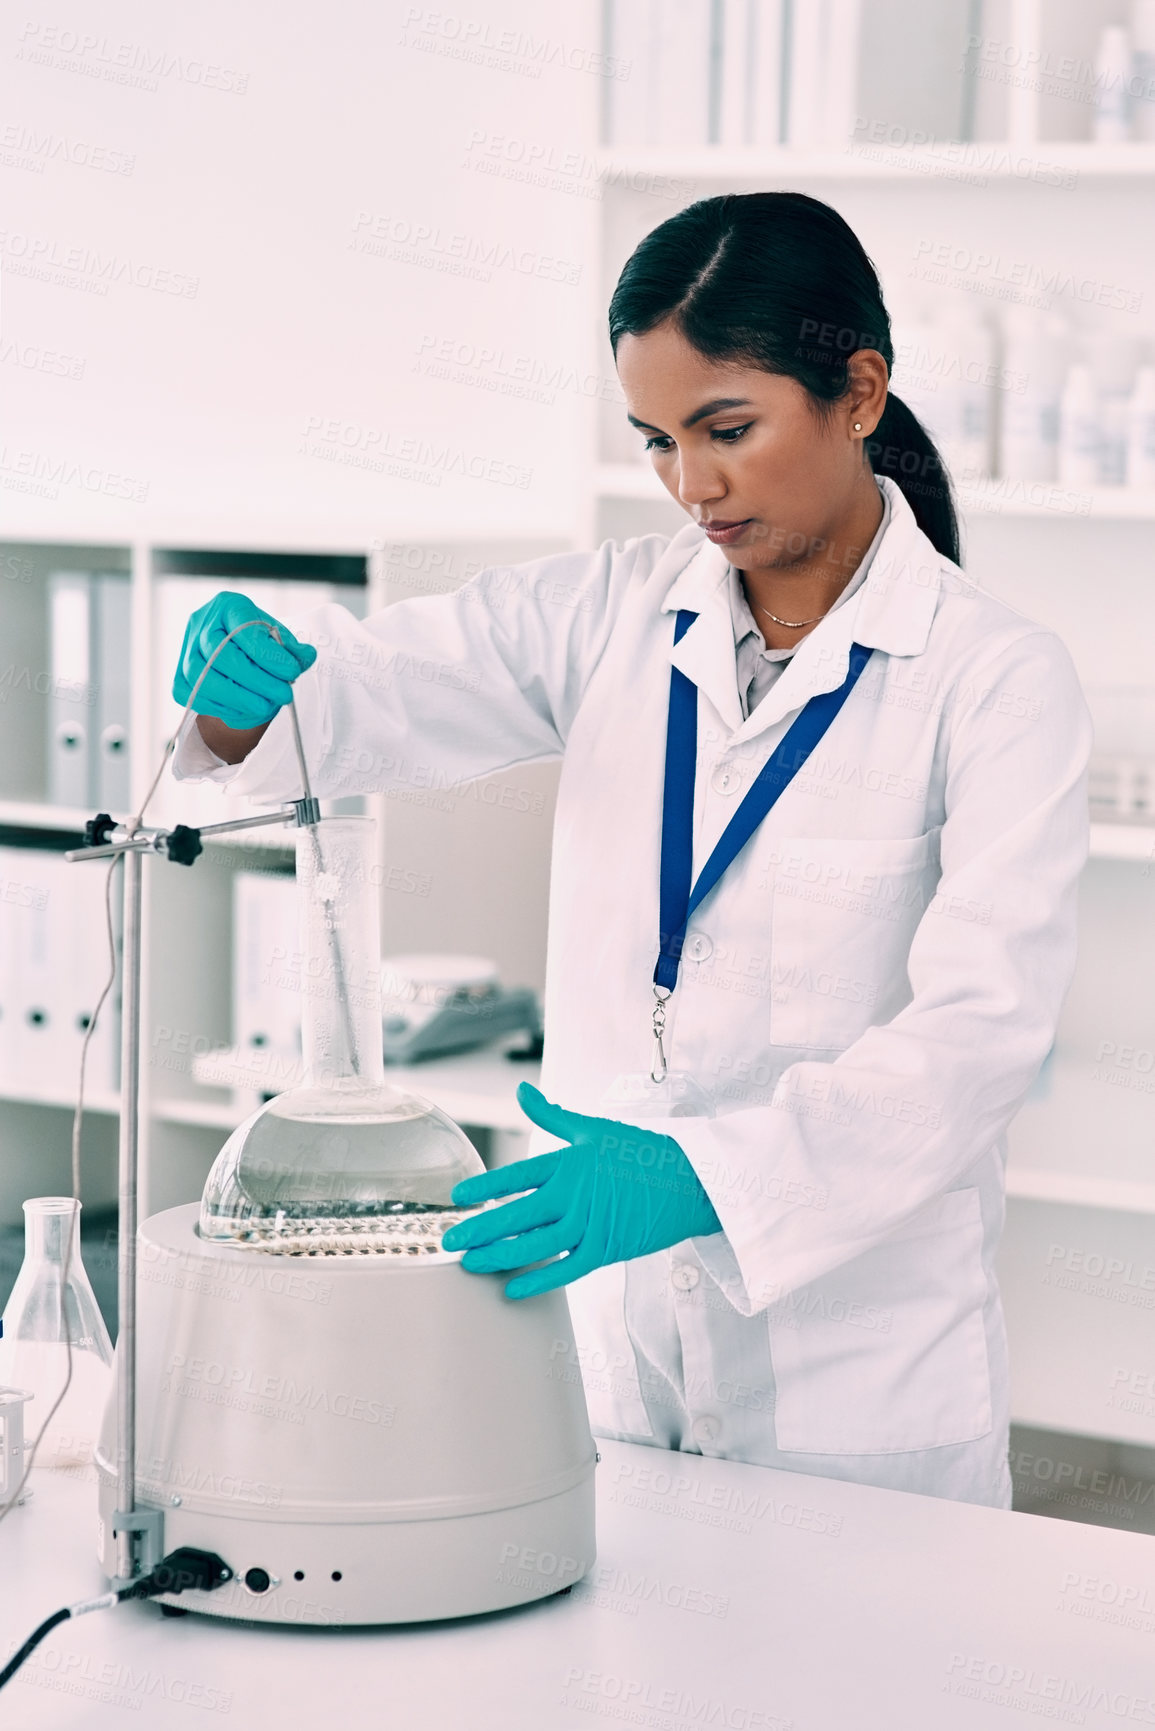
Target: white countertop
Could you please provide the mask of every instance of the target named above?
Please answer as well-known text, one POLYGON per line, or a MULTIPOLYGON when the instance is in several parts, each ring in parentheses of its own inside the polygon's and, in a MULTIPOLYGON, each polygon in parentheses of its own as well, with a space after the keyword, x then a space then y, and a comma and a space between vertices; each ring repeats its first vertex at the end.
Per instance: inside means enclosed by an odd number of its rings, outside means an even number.
MULTIPOLYGON (((120 1727, 183 1731, 224 1721, 248 1731, 314 1731, 336 1722, 345 1731, 551 1731, 603 1722, 669 1731, 968 1731, 1012 1731, 1032 1717, 1102 1731, 1155 1723, 1155 1540, 1135 1535, 603 1441, 599 1478, 599 1562, 574 1593, 522 1610, 448 1624, 367 1630, 261 1627, 196 1616, 167 1620, 154 1605, 130 1604, 56 1628, 0 1696, 0 1724, 15 1731, 120 1727)), ((38 1471, 35 1497, 0 1525, 0 1651, 7 1655, 54 1609, 104 1588, 93 1554, 94 1486, 80 1478, 38 1471)))

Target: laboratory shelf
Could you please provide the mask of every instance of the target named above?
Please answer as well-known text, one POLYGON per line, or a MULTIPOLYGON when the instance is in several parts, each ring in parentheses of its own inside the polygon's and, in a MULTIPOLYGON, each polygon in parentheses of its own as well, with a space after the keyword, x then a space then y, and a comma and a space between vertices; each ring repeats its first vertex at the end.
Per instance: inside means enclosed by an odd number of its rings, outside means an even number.
POLYGON ((150 1116, 159 1122, 192 1127, 228 1131, 235 1129, 250 1112, 229 1102, 216 1102, 185 1099, 158 1100, 153 1098, 150 1116))
MULTIPOLYGON (((1114 1088, 1100 1077, 1095 1066, 1070 1059, 1050 1067, 1011 1126, 1006 1192, 1011 1198, 1155 1214, 1155 1153, 1151 1148, 1152 1097, 1155 1091, 1114 1088)), ((498 1130, 525 1131, 529 1128, 515 1097, 519 1081, 540 1082, 540 1064, 507 1058, 502 1050, 493 1048, 405 1066, 386 1066, 387 1080, 431 1100, 459 1122, 498 1130)), ((232 1131, 252 1107, 243 1103, 153 1099, 152 1117, 171 1123, 232 1131)), ((194 1059, 193 1078, 207 1085, 247 1088, 246 1100, 253 1101, 254 1072, 241 1053, 226 1048, 194 1059)), ((286 1087, 298 1079, 295 1072, 280 1079, 286 1087)))
MULTIPOLYGON (((237 553, 248 552, 370 557, 392 543, 423 543, 444 539, 465 543, 499 540, 524 533, 522 522, 496 524, 488 518, 454 520, 451 535, 439 537, 436 523, 415 514, 387 517, 342 515, 336 534, 332 515, 318 520, 290 520, 279 505, 269 505, 267 516, 232 515, 224 504, 209 517, 168 514, 144 517, 136 506, 110 504, 108 517, 94 517, 85 501, 39 500, 33 497, 15 496, 5 501, 1 545, 46 545, 120 549, 129 546, 146 553, 153 549, 188 549, 237 553)), ((552 529, 531 532, 532 538, 558 533, 552 529)))
MULTIPOLYGON (((1009 1198, 1155 1215, 1155 1149, 1151 1137, 1155 1079, 1139 1074, 1068 1057, 1050 1067, 1011 1125, 1006 1187, 1009 1198)), ((493 1048, 405 1066, 387 1065, 386 1077, 393 1085, 424 1096, 461 1123, 484 1128, 525 1132, 529 1127, 515 1097, 519 1081, 540 1082, 540 1063, 507 1058, 502 1050, 493 1048)), ((194 1059, 193 1077, 211 1087, 234 1086, 244 1091, 239 1100, 152 1097, 147 1116, 162 1123, 231 1133, 254 1108, 261 1079, 232 1048, 194 1059)), ((72 1110, 75 1096, 2 1090, 3 1100, 72 1110)), ((86 1096, 86 1110, 116 1115, 120 1110, 117 1094, 95 1089, 86 1096)), ((280 1081, 289 1086, 299 1078, 287 1073, 280 1081)))
POLYGON ((1057 519, 1066 522, 1082 519, 1147 522, 1155 520, 1155 490, 1120 487, 1070 488, 1059 482, 1030 481, 993 477, 976 484, 961 486, 958 490, 959 503, 964 514, 971 516, 1000 516, 1019 519, 1057 519))
POLYGON ((459 1122, 498 1130, 529 1131, 530 1126, 515 1097, 518 1084, 524 1080, 538 1086, 542 1069, 539 1061, 509 1059, 502 1050, 488 1049, 430 1061, 419 1065, 387 1065, 386 1078, 396 1086, 407 1088, 431 1100, 459 1122))
MULTIPOLYGON (((74 1089, 70 1092, 47 1092, 42 1089, 25 1089, 7 1085, 0 1088, 0 1101, 7 1105, 32 1105, 71 1112, 75 1110, 76 1098, 74 1089)), ((86 1087, 84 1107, 85 1113, 94 1113, 117 1116, 120 1111, 120 1098, 115 1091, 86 1087)))
MULTIPOLYGON (((1056 482, 1026 481, 994 477, 977 484, 960 486, 957 493, 963 514, 974 516, 1076 521, 1081 519, 1155 522, 1155 489, 1104 488, 1075 490, 1056 482)), ((645 463, 618 462, 598 465, 594 481, 599 497, 674 503, 652 469, 645 463)))
MULTIPOLYGON (((492 1047, 410 1065, 386 1065, 385 1079, 394 1086, 425 1097, 460 1123, 491 1129, 525 1131, 530 1127, 516 1100, 517 1085, 523 1080, 536 1084, 540 1081, 540 1062, 507 1058, 504 1049, 492 1047)), ((228 1046, 195 1057, 192 1064, 192 1077, 205 1086, 234 1088, 252 1100, 267 1079, 246 1054, 228 1046)), ((252 1106, 181 1099, 153 1099, 152 1115, 166 1122, 231 1130, 247 1115, 252 1106)), ((281 1069, 277 1077, 280 1088, 294 1085, 302 1079, 296 1070, 281 1069)))
MULTIPOLYGON (((22 800, 0 800, 0 826, 55 831, 64 834, 82 833, 86 824, 95 813, 89 809, 64 807, 44 801, 22 800)), ((110 814, 120 818, 128 814, 110 814)))
POLYGON ((1014 142, 1004 140, 952 142, 910 147, 869 140, 851 142, 839 149, 820 151, 721 147, 667 148, 606 147, 599 154, 599 172, 604 185, 650 190, 646 177, 692 181, 738 182, 792 179, 895 181, 905 184, 927 178, 976 187, 988 182, 1019 183, 1036 195, 1071 190, 1081 181, 1155 176, 1155 144, 1136 142, 1113 145, 1032 139, 1014 142), (1047 180, 1050 170, 1062 174, 1063 181, 1047 180))
POLYGON ((1090 829, 1090 858, 1138 862, 1155 866, 1155 826, 1143 824, 1092 822, 1090 829))
POLYGON ((1012 1123, 1008 1137, 1007 1193, 1009 1197, 1155 1215, 1155 1075, 1135 1067, 1151 1054, 1132 1053, 1126 1066, 1075 1053, 1056 1057, 1044 1068, 1037 1085, 1012 1123))
POLYGON ((1029 1169, 1019 1170, 1008 1167, 1006 1178, 1006 1194, 1009 1199, 1103 1209, 1126 1213, 1155 1215, 1155 1179, 1150 1183, 1132 1182, 1089 1175, 1029 1169))
POLYGON ((601 497, 674 502, 649 465, 640 463, 626 463, 602 464, 597 467, 595 478, 596 490, 601 497))

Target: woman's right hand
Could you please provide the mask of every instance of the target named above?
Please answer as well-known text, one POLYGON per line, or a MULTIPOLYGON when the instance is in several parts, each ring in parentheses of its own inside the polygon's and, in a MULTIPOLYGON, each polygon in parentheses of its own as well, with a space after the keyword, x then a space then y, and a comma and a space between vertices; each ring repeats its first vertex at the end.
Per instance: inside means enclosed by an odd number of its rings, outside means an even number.
POLYGON ((245 733, 263 729, 292 696, 292 682, 316 660, 316 648, 298 641, 288 629, 241 594, 223 591, 189 617, 172 688, 176 702, 187 704, 213 653, 232 631, 238 631, 217 656, 191 702, 197 716, 216 718, 230 731, 245 733), (281 638, 280 644, 268 631, 274 625, 281 638))

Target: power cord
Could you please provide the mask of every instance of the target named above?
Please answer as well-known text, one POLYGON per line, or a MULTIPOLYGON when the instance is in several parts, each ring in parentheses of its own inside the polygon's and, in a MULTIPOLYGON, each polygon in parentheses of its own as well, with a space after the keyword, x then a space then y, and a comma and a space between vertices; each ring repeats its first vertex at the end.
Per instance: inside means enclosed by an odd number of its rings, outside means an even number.
MULTIPOLYGON (((116 981, 117 961, 111 897, 113 879, 119 860, 112 860, 106 877, 105 910, 110 969, 86 1029, 81 1051, 77 1095, 71 1134, 71 1196, 73 1208, 60 1281, 60 1326, 66 1346, 66 1373, 63 1385, 28 1448, 26 1461, 15 1489, 0 1507, 0 1524, 21 1499, 44 1438, 70 1388, 73 1375, 73 1350, 65 1312, 67 1286, 71 1266, 74 1238, 79 1238, 80 1184, 80 1144, 84 1110, 85 1074, 89 1047, 101 1011, 116 981)), ((242 630, 258 625, 279 643, 283 642, 276 625, 262 619, 251 619, 233 628, 214 648, 191 691, 174 734, 166 741, 157 771, 138 810, 125 827, 131 835, 141 826, 144 813, 153 797, 205 678, 223 649, 242 630)), ((307 796, 311 794, 294 697, 289 701, 295 746, 307 796)))
MULTIPOLYGON (((73 1348, 65 1311, 67 1286, 80 1207, 80 1150, 88 1050, 101 1011, 116 981, 117 961, 111 897, 113 877, 119 861, 114 859, 106 876, 105 907, 110 969, 86 1030, 82 1046, 71 1140, 71 1186, 73 1207, 61 1275, 60 1296, 60 1322, 66 1345, 66 1376, 62 1386, 30 1446, 18 1484, 0 1510, 1 1523, 20 1500, 47 1430, 70 1389, 73 1372, 73 1348)), ((51 1630, 66 1620, 133 1599, 194 1589, 210 1592, 230 1580, 234 1572, 219 1556, 184 1546, 171 1553, 148 1574, 118 1590, 61 1609, 45 1619, 0 1672, 0 1689, 6 1684, 51 1630)), ((280 643, 278 628, 263 620, 249 620, 230 631, 214 649, 194 685, 175 734, 166 742, 157 771, 139 808, 126 827, 131 835, 138 829, 157 788, 204 679, 225 646, 239 631, 258 624, 280 643)), ((310 790, 295 702, 289 697, 294 740, 307 797, 310 790)))
POLYGON ((115 983, 117 963, 111 896, 113 879, 118 861, 113 860, 106 875, 105 898, 106 931, 110 961, 109 971, 86 1028, 81 1050, 77 1096, 71 1132, 71 1193, 72 1207, 60 1280, 60 1327, 66 1345, 66 1373, 63 1385, 42 1422, 29 1448, 18 1483, 6 1502, 0 1508, 1 1523, 21 1499, 40 1446, 71 1385, 73 1370, 72 1342, 66 1314, 66 1296, 75 1240, 79 1239, 80 1188, 80 1144, 83 1118, 86 1068, 90 1042, 95 1032, 100 1013, 115 983))
POLYGON ((188 1547, 181 1547, 169 1554, 148 1574, 120 1589, 59 1609, 40 1624, 0 1672, 0 1688, 10 1681, 31 1654, 52 1630, 64 1621, 135 1599, 145 1599, 161 1594, 178 1594, 189 1589, 210 1592, 224 1585, 233 1578, 233 1571, 218 1555, 188 1547))

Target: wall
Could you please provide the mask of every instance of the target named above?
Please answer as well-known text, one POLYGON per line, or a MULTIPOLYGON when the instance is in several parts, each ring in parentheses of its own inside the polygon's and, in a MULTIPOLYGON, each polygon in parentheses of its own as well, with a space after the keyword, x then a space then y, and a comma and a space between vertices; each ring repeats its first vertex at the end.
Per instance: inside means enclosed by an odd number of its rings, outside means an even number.
POLYGON ((0 54, 6 73, 0 262, 6 285, 0 367, 5 407, 0 499, 46 532, 71 512, 103 526, 177 521, 213 534, 226 524, 345 540, 430 530, 565 535, 575 519, 580 392, 574 383, 589 343, 584 262, 594 209, 591 150, 596 136, 598 19, 591 0, 546 17, 530 0, 506 0, 498 16, 465 17, 399 3, 320 9, 300 0, 159 10, 139 0, 107 0, 99 9, 66 0, 44 13, 9 14, 0 54), (65 459, 80 467, 51 498, 26 489, 65 459))

